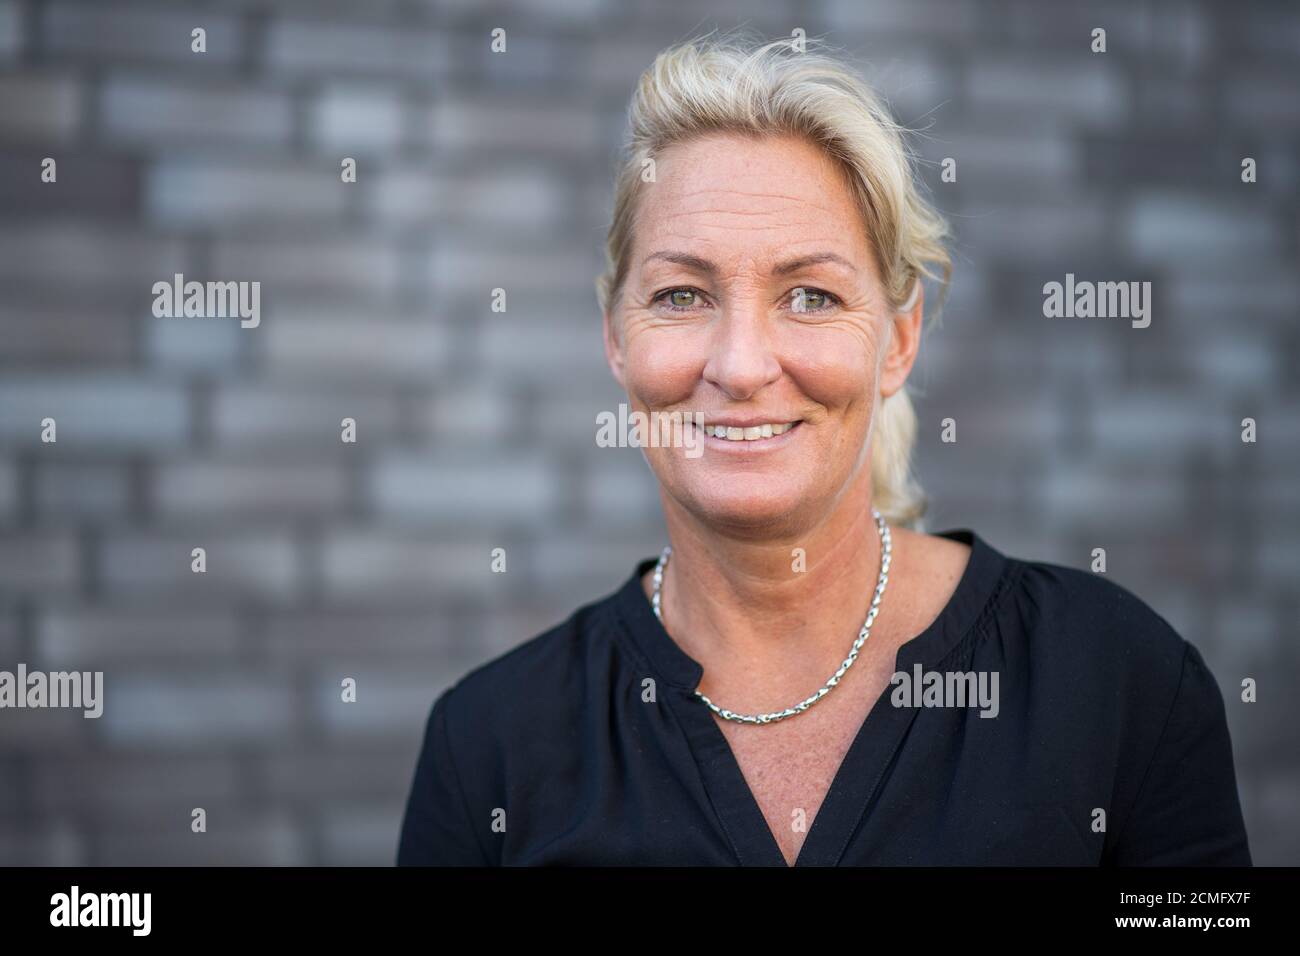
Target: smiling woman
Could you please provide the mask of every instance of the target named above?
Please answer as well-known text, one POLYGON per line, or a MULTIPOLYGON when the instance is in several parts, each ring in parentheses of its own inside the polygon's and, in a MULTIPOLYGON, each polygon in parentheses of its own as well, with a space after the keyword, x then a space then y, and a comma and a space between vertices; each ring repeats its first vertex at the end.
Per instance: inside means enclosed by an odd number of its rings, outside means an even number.
POLYGON ((660 488, 669 546, 638 564, 619 591, 576 611, 569 620, 469 674, 433 703, 397 854, 400 863, 776 865, 1249 863, 1221 695, 1198 652, 1127 590, 1077 570, 1005 556, 969 529, 923 534, 924 497, 909 473, 916 420, 904 386, 920 347, 928 278, 945 291, 950 272, 943 221, 921 197, 901 131, 863 81, 836 59, 775 44, 706 39, 664 51, 642 77, 631 104, 629 145, 617 183, 606 270, 597 283, 608 363, 636 413, 702 423, 703 454, 666 442, 643 449, 660 488), (915 692, 889 694, 895 674, 918 674, 915 692), (992 688, 990 695, 945 694, 964 687, 992 688))

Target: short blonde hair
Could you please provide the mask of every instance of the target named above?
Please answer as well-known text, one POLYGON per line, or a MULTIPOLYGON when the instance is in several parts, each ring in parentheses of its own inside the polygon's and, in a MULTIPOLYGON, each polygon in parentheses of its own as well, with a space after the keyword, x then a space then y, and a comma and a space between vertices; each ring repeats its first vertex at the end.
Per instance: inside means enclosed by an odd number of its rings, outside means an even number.
MULTIPOLYGON (((951 260, 946 249, 947 223, 926 201, 914 174, 914 158, 903 139, 907 130, 894 122, 883 102, 854 70, 830 55, 798 49, 791 39, 769 42, 713 34, 664 49, 641 76, 629 106, 629 130, 616 180, 613 214, 606 241, 606 268, 595 284, 601 309, 608 312, 622 294, 645 163, 668 146, 710 133, 798 136, 824 149, 846 172, 873 248, 890 306, 905 311, 923 277, 940 282, 940 294, 932 315, 942 307, 951 273, 951 260)), ((873 503, 891 523, 919 529, 928 502, 909 467, 918 422, 905 386, 881 402, 872 424, 873 503)))

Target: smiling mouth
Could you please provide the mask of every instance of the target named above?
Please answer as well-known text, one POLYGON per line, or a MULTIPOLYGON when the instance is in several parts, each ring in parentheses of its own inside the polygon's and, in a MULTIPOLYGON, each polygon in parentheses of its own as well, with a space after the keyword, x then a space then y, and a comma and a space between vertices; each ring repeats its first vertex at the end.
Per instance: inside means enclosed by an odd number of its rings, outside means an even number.
POLYGON ((800 424, 800 419, 791 422, 775 423, 767 423, 751 426, 742 427, 719 424, 715 425, 705 425, 703 429, 706 435, 722 440, 739 443, 766 439, 782 435, 800 424))

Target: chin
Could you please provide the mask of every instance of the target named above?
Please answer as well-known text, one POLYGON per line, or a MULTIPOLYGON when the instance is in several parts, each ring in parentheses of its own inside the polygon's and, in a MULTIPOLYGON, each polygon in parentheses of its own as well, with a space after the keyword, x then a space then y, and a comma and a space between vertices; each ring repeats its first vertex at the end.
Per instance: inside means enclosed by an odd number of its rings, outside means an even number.
POLYGON ((736 530, 748 529, 768 531, 785 524, 797 524, 798 514, 811 500, 805 489, 789 480, 789 476, 731 476, 717 475, 685 490, 676 497, 704 523, 736 530))

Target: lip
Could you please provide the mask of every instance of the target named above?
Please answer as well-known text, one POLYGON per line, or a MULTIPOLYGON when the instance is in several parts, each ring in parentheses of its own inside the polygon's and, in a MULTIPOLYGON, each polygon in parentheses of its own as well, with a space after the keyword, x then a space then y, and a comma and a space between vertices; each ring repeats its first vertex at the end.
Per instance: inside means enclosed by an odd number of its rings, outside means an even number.
POLYGON ((703 424, 709 426, 740 427, 740 428, 760 426, 767 423, 776 424, 801 421, 796 417, 757 417, 753 416, 739 417, 725 417, 709 418, 703 424))
MULTIPOLYGON (((698 435, 703 440, 705 447, 720 453, 738 455, 775 450, 796 439, 806 423, 797 419, 795 425, 784 433, 767 438, 738 441, 707 435, 702 428, 697 428, 698 435)), ((731 420, 724 419, 709 422, 708 424, 733 426, 731 420)), ((751 421, 749 426, 736 425, 733 427, 747 427, 764 422, 771 422, 773 419, 764 419, 757 422, 751 421)))

